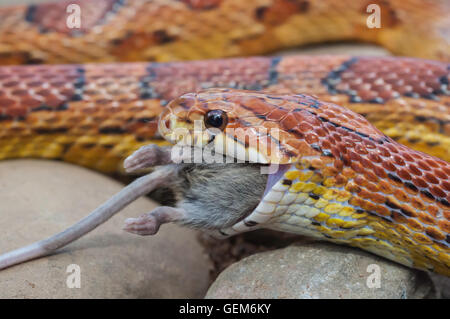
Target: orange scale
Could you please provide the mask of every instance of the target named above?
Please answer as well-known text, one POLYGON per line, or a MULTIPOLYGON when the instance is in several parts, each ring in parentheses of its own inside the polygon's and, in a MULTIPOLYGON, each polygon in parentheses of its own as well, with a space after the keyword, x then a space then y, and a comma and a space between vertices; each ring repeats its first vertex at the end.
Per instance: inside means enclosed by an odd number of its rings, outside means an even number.
POLYGON ((10 88, 15 87, 21 84, 20 83, 19 81, 7 81, 9 82, 5 82, 1 85, 5 88, 10 88))
POLYGON ((434 227, 428 227, 425 229, 425 233, 429 236, 436 240, 444 240, 446 239, 446 235, 442 232, 436 228, 434 227))
POLYGON ((17 103, 18 102, 14 99, 10 98, 0 98, 0 106, 1 104, 2 108, 6 108, 8 109, 15 106, 17 103))
MULTIPOLYGON (((28 90, 24 89, 16 89, 12 91, 11 90, 10 94, 16 97, 20 97, 27 96, 28 94, 28 90)), ((4 94, 3 91, 2 93, 4 94)))
MULTIPOLYGON (((42 102, 39 100, 34 98, 26 97, 20 100, 20 102, 21 105, 28 105, 26 106, 30 109, 32 109, 41 105, 42 105, 42 102)), ((0 103, 1 105, 1 101, 0 103)))
POLYGON ((368 190, 375 193, 379 191, 379 186, 378 188, 377 184, 369 182, 367 182, 366 187, 368 190))
POLYGON ((350 166, 351 166, 352 169, 356 172, 361 174, 365 172, 365 168, 360 164, 362 163, 356 162, 351 162, 350 166))
POLYGON ((327 166, 325 165, 327 164, 325 160, 321 158, 315 158, 311 160, 311 166, 316 169, 322 169, 327 166))
POLYGON ((393 194, 395 198, 396 198, 401 201, 406 202, 410 201, 409 200, 409 196, 401 189, 396 189, 393 194))
POLYGON ((423 232, 424 228, 422 224, 415 219, 417 218, 409 218, 408 220, 408 224, 410 227, 412 229, 416 231, 423 232))
POLYGON ((385 194, 392 194, 394 191, 391 184, 388 182, 384 180, 380 180, 380 183, 379 181, 378 186, 379 190, 385 194))
POLYGON ((317 135, 313 133, 310 133, 305 136, 305 138, 306 142, 310 144, 318 143, 319 141, 319 139, 317 135))
MULTIPOLYGON (((348 167, 344 167, 346 168, 343 168, 342 173, 343 176, 350 179, 353 178, 357 177, 355 171, 348 167)), ((342 163, 342 161, 338 160, 336 160, 335 163, 339 161, 342 163)), ((338 166, 337 168, 335 164, 335 166, 338 170, 339 168, 338 166)))
POLYGON ((348 180, 345 176, 339 175, 337 175, 334 179, 335 186, 338 187, 342 187, 346 185, 348 181, 348 180))
POLYGON ((267 121, 266 121, 262 123, 262 127, 268 130, 275 129, 279 129, 279 126, 277 122, 267 121))
POLYGON ((404 169, 401 169, 397 170, 397 175, 404 180, 411 180, 412 178, 410 174, 404 169))
POLYGON ((437 186, 433 186, 430 191, 432 194, 433 195, 438 197, 445 198, 447 194, 439 187, 437 186))
POLYGON ((417 197, 412 197, 411 199, 411 203, 413 207, 419 210, 425 211, 427 208, 427 207, 423 201, 422 201, 417 197))
POLYGON ((418 213, 419 217, 418 215, 419 220, 426 224, 430 225, 434 225, 436 222, 434 218, 428 214, 423 212, 418 213))
POLYGON ((378 146, 378 152, 381 156, 386 157, 390 157, 391 155, 389 151, 385 148, 380 146, 379 148, 378 146))
POLYGON ((45 104, 50 107, 56 107, 60 105, 64 102, 64 100, 55 96, 56 95, 51 95, 46 98, 45 104))
POLYGON ((341 136, 339 137, 345 138, 349 136, 349 132, 341 127, 337 127, 336 129, 337 133, 333 135, 336 139, 336 136, 341 136))
POLYGON ((435 206, 434 205, 430 205, 427 210, 429 214, 430 214, 435 217, 437 217, 439 214, 439 209, 435 206))
POLYGON ((333 133, 332 136, 336 141, 337 142, 341 142, 342 140, 340 135, 337 131, 336 133, 333 133))
POLYGON ((309 132, 313 130, 313 128, 310 124, 303 122, 302 122, 297 126, 299 130, 300 131, 304 133, 305 133, 309 132))
POLYGON ((323 149, 329 149, 329 151, 332 147, 332 145, 330 141, 328 140, 324 140, 326 139, 322 140, 322 144, 321 145, 323 149))
POLYGON ((407 236, 401 236, 402 241, 407 242, 405 243, 411 244, 411 240, 408 239, 408 237, 412 236, 412 231, 406 226, 401 223, 400 223, 396 225, 395 229, 400 233, 407 236))
POLYGON ((390 216, 390 211, 387 207, 380 205, 376 205, 375 209, 373 210, 378 214, 384 216, 390 216))
MULTIPOLYGON (((303 118, 303 121, 305 121, 309 123, 315 128, 321 127, 322 126, 322 122, 315 116, 308 116, 303 118)), ((298 114, 298 112, 294 113, 297 114, 298 114)))
MULTIPOLYGON (((354 195, 354 196, 351 197, 348 202, 350 203, 348 204, 358 207, 362 207, 361 204, 362 206, 363 199, 360 198, 354 195)), ((350 189, 353 189, 353 187, 346 187, 346 190, 352 192, 350 189)), ((358 190, 360 189, 358 186, 358 190)))
POLYGON ((401 213, 395 211, 391 213, 391 218, 392 216, 393 220, 401 224, 408 224, 408 218, 401 214, 401 213))
MULTIPOLYGON (((372 171, 368 170, 364 173, 365 178, 370 181, 376 183, 378 183, 379 179, 372 171)), ((364 162, 363 161, 363 165, 367 167, 364 162)))
POLYGON ((442 167, 442 168, 444 171, 446 175, 450 175, 450 167, 442 167))
POLYGON ((353 149, 355 147, 355 143, 351 140, 350 141, 347 137, 344 141, 343 146, 342 144, 343 149, 353 149))
POLYGON ((289 114, 283 118, 280 122, 280 124, 284 129, 289 130, 295 127, 298 123, 294 115, 293 114, 289 114))
POLYGON ((409 167, 409 169, 413 174, 418 176, 422 176, 422 172, 421 171, 417 166, 413 164, 409 164, 408 169, 409 167))
POLYGON ((436 202, 434 198, 431 198, 424 194, 425 193, 420 192, 419 195, 421 198, 425 200, 425 202, 430 203, 432 203, 434 206, 436 203, 436 202))
MULTIPOLYGON (((12 106, 10 107, 9 107, 6 113, 7 114, 10 116, 14 117, 25 116, 28 112, 28 110, 22 107, 18 106, 12 106)), ((0 104, 1 106, 1 101, 0 104)))
POLYGON ((274 106, 269 104, 262 100, 258 98, 249 98, 244 101, 243 105, 248 106, 252 109, 255 114, 263 115, 268 113, 272 111, 274 106))
POLYGON ((426 163, 431 166, 435 168, 439 167, 439 166, 436 162, 435 160, 431 159, 425 159, 426 163))
MULTIPOLYGON (((372 201, 376 203, 381 204, 385 203, 385 196, 380 194, 376 192, 373 192, 371 195, 371 197, 372 201)), ((377 207, 379 206, 378 204, 377 207)))
POLYGON ((427 181, 433 184, 439 184, 439 180, 433 175, 427 172, 426 174, 425 172, 425 176, 424 176, 427 181))
POLYGON ((361 156, 354 152, 350 150, 348 151, 348 155, 351 161, 356 161, 361 162, 361 156))
POLYGON ((339 172, 336 168, 328 166, 326 167, 322 170, 322 172, 323 176, 327 177, 336 176, 339 172))
MULTIPOLYGON (((372 162, 365 157, 361 157, 361 161, 362 165, 366 167, 370 173, 371 174, 374 174, 370 171, 374 170, 375 166, 372 162)), ((373 175, 374 177, 375 178, 376 178, 375 175, 373 175)))
POLYGON ((398 151, 397 147, 390 143, 386 145, 386 146, 392 154, 393 153, 398 153, 398 151))
POLYGON ((321 137, 326 137, 328 134, 323 128, 319 127, 320 128, 316 128, 315 131, 316 134, 321 137))
POLYGON ((427 171, 431 170, 431 169, 424 161, 420 160, 418 162, 419 167, 424 170, 427 171))
POLYGON ((379 155, 374 152, 370 152, 368 155, 368 158, 373 162, 377 163, 381 163, 382 161, 382 160, 379 155))
POLYGON ((441 220, 439 221, 438 222, 438 227, 445 233, 449 234, 450 232, 450 220, 441 220))
POLYGON ((329 110, 326 110, 322 113, 329 119, 331 119, 336 117, 336 114, 333 112, 329 110))
POLYGON ((412 179, 413 184, 418 187, 425 188, 429 187, 428 186, 428 184, 421 178, 416 177, 412 179))
POLYGON ((344 169, 344 165, 343 161, 339 158, 339 152, 336 148, 332 148, 332 150, 331 151, 335 159, 333 165, 333 167, 340 171, 344 169))
POLYGON ((369 211, 375 211, 377 205, 376 205, 373 203, 365 200, 361 200, 361 203, 360 208, 361 206, 364 210, 369 211))
POLYGON ((387 170, 391 171, 392 172, 396 171, 396 167, 389 161, 383 161, 381 165, 387 170))
POLYGON ((397 165, 404 166, 405 164, 404 160, 399 155, 395 154, 393 157, 394 160, 397 165))
POLYGON ((446 179, 448 178, 444 173, 442 170, 435 170, 434 172, 439 178, 444 179, 441 182, 442 186, 448 191, 450 191, 450 181, 449 183, 446 179))
MULTIPOLYGON (((351 135, 352 141, 354 141, 356 143, 360 143, 362 142, 362 138, 358 135, 354 134, 351 135)), ((355 127, 355 125, 351 125, 354 127, 355 127)))
POLYGON ((358 195, 362 198, 366 199, 370 199, 372 196, 371 197, 371 192, 370 192, 363 188, 364 189, 361 189, 358 193, 358 195))
POLYGON ((355 147, 355 151, 359 154, 364 155, 370 154, 369 153, 366 148, 362 145, 361 144, 357 144, 355 147))
POLYGON ((304 142, 299 140, 296 138, 290 138, 288 139, 284 142, 295 150, 298 150, 304 143, 304 142))

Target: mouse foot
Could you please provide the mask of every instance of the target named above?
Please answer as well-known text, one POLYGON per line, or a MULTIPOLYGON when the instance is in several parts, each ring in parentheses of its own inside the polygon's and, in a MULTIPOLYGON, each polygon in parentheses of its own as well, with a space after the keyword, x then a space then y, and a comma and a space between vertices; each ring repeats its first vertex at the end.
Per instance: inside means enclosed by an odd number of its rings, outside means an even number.
POLYGON ((125 220, 125 225, 123 229, 124 230, 131 233, 143 236, 156 234, 162 224, 171 222, 179 220, 185 215, 183 210, 181 209, 166 206, 162 206, 156 208, 152 211, 148 213, 144 214, 139 217, 135 218, 129 218, 125 220))

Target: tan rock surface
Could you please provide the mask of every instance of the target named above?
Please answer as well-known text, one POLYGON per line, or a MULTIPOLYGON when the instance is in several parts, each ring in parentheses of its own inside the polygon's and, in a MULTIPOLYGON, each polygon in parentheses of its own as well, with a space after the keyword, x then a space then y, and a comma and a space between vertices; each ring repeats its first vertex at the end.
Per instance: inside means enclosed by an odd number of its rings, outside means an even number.
MULTIPOLYGON (((210 264, 202 248, 197 241, 195 232, 175 225, 164 225, 155 237, 140 237, 121 231, 125 218, 136 216, 151 210, 156 204, 145 198, 141 198, 83 238, 52 255, 0 271, 0 298, 194 298, 202 298, 208 287, 208 272, 210 264), (81 275, 81 288, 67 288, 66 281, 71 274, 65 271, 70 264, 80 265, 81 275)), ((62 230, 80 219, 123 187, 123 185, 105 176, 76 166, 52 161, 19 160, 0 162, 0 252, 5 252, 44 238, 62 230)))
POLYGON ((434 297, 433 285, 430 279, 425 273, 408 268, 360 250, 344 246, 334 245, 328 243, 312 242, 314 243, 293 245, 286 248, 255 254, 231 265, 220 274, 208 291, 206 298, 234 298, 238 299, 255 298, 275 298, 314 299, 321 298, 344 299, 352 298, 371 299, 389 298, 398 299, 410 299, 434 297), (379 271, 367 267, 372 264, 378 266, 379 271), (379 281, 375 280, 375 270, 379 276, 379 281))

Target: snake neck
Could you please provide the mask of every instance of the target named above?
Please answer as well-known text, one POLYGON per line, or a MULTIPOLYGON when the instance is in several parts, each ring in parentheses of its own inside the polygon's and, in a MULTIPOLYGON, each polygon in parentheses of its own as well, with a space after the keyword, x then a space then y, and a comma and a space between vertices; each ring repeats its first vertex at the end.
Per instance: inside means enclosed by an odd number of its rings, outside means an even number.
POLYGON ((407 180, 401 169, 397 169, 398 175, 387 172, 386 178, 372 176, 370 170, 360 170, 359 162, 355 160, 340 167, 340 162, 325 156, 312 156, 303 158, 299 163, 280 166, 280 170, 275 174, 277 181, 269 186, 256 210, 237 225, 223 231, 222 235, 229 235, 259 227, 295 233, 340 244, 346 244, 358 247, 410 267, 437 272, 446 275, 450 275, 450 256, 448 224, 449 213, 447 200, 435 196, 433 182, 448 188, 448 182, 429 178, 429 171, 435 171, 434 177, 438 179, 441 172, 446 172, 450 169, 449 164, 422 153, 417 152, 413 162, 402 164, 410 169, 409 173, 419 175, 407 180), (425 182, 429 184, 422 188, 418 183, 425 182))

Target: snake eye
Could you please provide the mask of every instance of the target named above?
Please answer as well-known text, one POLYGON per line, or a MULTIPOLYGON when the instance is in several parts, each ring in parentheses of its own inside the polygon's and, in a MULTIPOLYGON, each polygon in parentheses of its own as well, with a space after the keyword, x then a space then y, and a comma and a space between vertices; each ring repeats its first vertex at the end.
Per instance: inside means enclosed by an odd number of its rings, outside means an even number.
POLYGON ((218 128, 222 130, 226 125, 228 121, 227 113, 221 110, 209 110, 205 116, 205 124, 207 128, 214 127, 214 128, 218 128))

